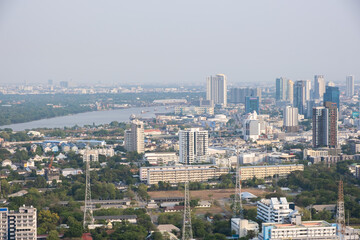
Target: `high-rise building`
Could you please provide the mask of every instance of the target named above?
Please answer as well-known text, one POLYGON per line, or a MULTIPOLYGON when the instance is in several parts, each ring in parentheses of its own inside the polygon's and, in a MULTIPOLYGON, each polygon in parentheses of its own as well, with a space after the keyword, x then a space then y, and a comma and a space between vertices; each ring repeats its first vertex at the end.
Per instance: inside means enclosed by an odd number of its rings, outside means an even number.
POLYGON ((287 82, 287 87, 286 98, 289 103, 289 104, 293 104, 294 92, 294 83, 293 81, 289 79, 287 82))
POLYGON ((311 82, 310 80, 305 80, 306 84, 305 85, 305 100, 307 101, 311 99, 311 94, 312 90, 311 92, 312 87, 311 82))
POLYGON ((37 240, 37 212, 36 208, 32 207, 25 207, 25 204, 16 212, 12 210, 9 211, 8 208, 0 208, 0 240, 13 240, 17 239, 28 240, 37 240))
POLYGON ((64 88, 68 88, 68 81, 61 81, 60 83, 60 87, 64 88))
POLYGON ((230 91, 230 98, 229 102, 236 104, 242 103, 245 104, 245 97, 249 96, 252 97, 259 97, 259 101, 261 102, 261 89, 259 88, 251 88, 245 87, 247 88, 231 88, 230 91))
POLYGON ((125 131, 125 149, 128 151, 135 151, 139 153, 144 153, 144 129, 143 122, 140 121, 136 119, 131 122, 131 130, 129 130, 125 131))
POLYGON ((259 138, 260 134, 261 126, 256 112, 252 112, 254 113, 250 113, 244 121, 243 127, 243 131, 244 139, 247 140, 251 140, 255 141, 259 138))
POLYGON ((200 162, 204 162, 207 160, 208 150, 208 131, 202 130, 198 128, 192 128, 188 130, 179 130, 179 162, 185 164, 191 164, 200 162))
POLYGON ((287 132, 294 132, 298 131, 299 128, 298 123, 298 109, 294 107, 288 106, 287 105, 284 109, 283 113, 284 127, 287 132))
POLYGON ((281 101, 286 100, 287 84, 287 80, 285 78, 281 77, 276 79, 276 100, 281 101))
POLYGON ((218 74, 215 76, 211 76, 207 78, 207 86, 206 99, 208 100, 212 100, 215 105, 220 105, 224 107, 226 107, 227 103, 227 79, 225 75, 223 74, 218 74))
POLYGON ((299 115, 300 114, 305 114, 306 104, 306 89, 307 81, 303 80, 297 80, 294 86, 294 99, 293 103, 294 107, 298 108, 299 115))
POLYGON ((322 147, 326 146, 333 147, 337 147, 338 135, 338 110, 336 104, 331 102, 325 102, 325 106, 313 108, 313 147, 322 147))
POLYGON ((245 113, 249 113, 255 111, 259 114, 259 108, 260 110, 259 104, 260 106, 259 101, 259 97, 249 97, 249 96, 244 99, 246 99, 245 102, 245 113))
POLYGON ((346 96, 350 97, 354 96, 354 76, 350 75, 351 76, 347 76, 346 79, 346 96))
POLYGON ((326 86, 326 90, 324 94, 324 97, 323 102, 329 102, 336 103, 337 105, 338 110, 340 106, 340 92, 338 87, 332 86, 326 86))
POLYGON ((322 99, 325 91, 325 80, 323 75, 315 75, 314 80, 314 99, 322 99))

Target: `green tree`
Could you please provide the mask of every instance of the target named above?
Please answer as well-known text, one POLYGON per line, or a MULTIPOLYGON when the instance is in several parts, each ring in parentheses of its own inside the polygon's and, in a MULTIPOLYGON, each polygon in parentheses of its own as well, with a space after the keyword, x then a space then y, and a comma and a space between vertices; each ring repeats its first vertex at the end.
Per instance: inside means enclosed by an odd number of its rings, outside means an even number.
POLYGON ((49 210, 40 210, 38 214, 38 232, 39 234, 43 234, 50 233, 50 231, 55 230, 58 224, 59 218, 59 216, 55 213, 53 213, 49 210))
POLYGON ((59 233, 55 230, 51 230, 49 233, 48 237, 45 239, 50 240, 57 240, 61 239, 59 237, 59 233))

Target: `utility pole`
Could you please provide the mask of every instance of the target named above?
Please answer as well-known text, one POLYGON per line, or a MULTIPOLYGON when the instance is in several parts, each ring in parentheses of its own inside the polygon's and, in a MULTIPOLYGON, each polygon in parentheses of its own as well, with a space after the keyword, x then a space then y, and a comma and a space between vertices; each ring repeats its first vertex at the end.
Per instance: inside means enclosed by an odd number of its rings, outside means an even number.
POLYGON ((91 194, 90 175, 90 162, 89 158, 86 162, 86 179, 85 196, 85 200, 84 213, 83 226, 85 230, 87 226, 94 223, 93 213, 91 199, 91 194))
POLYGON ((341 179, 339 182, 338 195, 337 210, 336 219, 338 234, 341 240, 344 239, 345 229, 345 212, 344 201, 343 186, 343 182, 341 179))
POLYGON ((183 225, 182 232, 182 240, 192 240, 193 238, 192 226, 191 221, 191 211, 190 202, 189 183, 189 174, 188 165, 186 165, 186 177, 184 187, 185 192, 184 205, 183 225))

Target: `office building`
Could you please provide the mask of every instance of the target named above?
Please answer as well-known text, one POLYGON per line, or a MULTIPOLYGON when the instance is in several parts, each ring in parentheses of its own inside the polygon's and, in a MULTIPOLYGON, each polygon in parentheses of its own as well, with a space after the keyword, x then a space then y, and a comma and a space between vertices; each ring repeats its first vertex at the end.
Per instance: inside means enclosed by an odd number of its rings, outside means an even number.
POLYGON ((217 167, 216 165, 178 165, 174 166, 168 166, 146 167, 140 167, 140 180, 150 185, 153 184, 157 184, 159 181, 166 182, 173 184, 184 183, 187 179, 191 182, 205 182, 211 179, 215 179, 220 177, 221 175, 229 173, 229 168, 224 167, 224 168, 217 167))
POLYGON ((297 80, 294 86, 294 98, 293 103, 294 107, 298 108, 298 113, 303 115, 305 114, 306 106, 306 94, 307 88, 306 90, 307 81, 303 80, 297 80))
POLYGON ((276 79, 276 100, 278 101, 282 101, 286 100, 287 87, 288 83, 286 79, 282 77, 276 79))
POLYGON ((245 104, 245 98, 249 96, 250 97, 259 97, 259 102, 261 102, 261 89, 259 88, 234 88, 230 89, 230 100, 229 100, 231 103, 238 104, 240 103, 245 104))
POLYGON ((251 113, 255 111, 258 115, 260 113, 259 110, 260 112, 259 101, 259 97, 251 97, 247 96, 245 101, 245 113, 251 113))
POLYGON ((15 240, 19 239, 26 240, 37 240, 37 210, 32 206, 26 208, 24 204, 18 211, 10 210, 7 208, 0 208, 0 240, 15 240))
POLYGON ((323 146, 335 147, 337 146, 338 130, 338 110, 335 103, 325 102, 326 106, 324 107, 317 107, 313 108, 313 147, 325 147, 323 146))
POLYGON ((287 80, 287 87, 286 98, 289 103, 290 104, 292 105, 293 104, 294 94, 294 82, 291 80, 287 80))
POLYGON ((282 177, 286 176, 292 172, 297 171, 304 171, 304 165, 300 164, 291 164, 287 165, 277 165, 255 166, 248 166, 240 167, 241 173, 241 180, 245 180, 252 179, 255 177, 259 179, 262 179, 270 177, 271 179, 275 175, 282 177))
POLYGON ((218 74, 215 76, 211 76, 207 78, 207 84, 206 99, 209 100, 213 101, 214 105, 219 105, 223 107, 227 107, 227 80, 225 75, 223 74, 218 74))
POLYGON ((262 232, 258 236, 260 240, 273 240, 292 239, 301 240, 314 239, 312 240, 319 239, 325 240, 335 239, 339 239, 336 233, 337 224, 333 223, 329 223, 325 221, 306 221, 302 222, 301 220, 291 224, 285 223, 286 224, 272 223, 262 223, 262 232))
POLYGON ((290 207, 290 206, 285 197, 280 197, 280 199, 276 198, 266 199, 261 199, 261 200, 257 202, 257 219, 258 219, 264 222, 281 223, 285 222, 285 220, 290 214, 293 210, 290 207))
POLYGON ((258 223, 251 220, 244 219, 238 218, 231 218, 231 231, 235 233, 236 236, 237 234, 239 238, 244 237, 245 237, 248 235, 249 231, 253 231, 255 235, 259 233, 259 225, 258 223))
POLYGON ((322 99, 325 91, 325 80, 323 75, 315 75, 314 80, 314 99, 322 99))
POLYGON ((324 94, 324 97, 323 102, 329 102, 336 103, 337 105, 338 110, 340 106, 340 92, 338 87, 332 86, 326 86, 326 90, 324 94))
POLYGON ((143 122, 140 121, 136 119, 131 122, 131 130, 129 130, 125 131, 125 149, 130 152, 135 151, 139 153, 144 153, 144 129, 143 122))
POLYGON ((283 119, 284 123, 283 123, 285 131, 288 132, 295 132, 299 130, 298 121, 298 109, 294 107, 288 106, 287 105, 284 109, 283 114, 283 119))
POLYGON ((351 76, 347 76, 346 79, 346 96, 350 97, 354 96, 354 76, 350 75, 351 76))
POLYGON ((179 162, 185 164, 192 164, 198 162, 204 162, 207 160, 208 150, 208 131, 202 130, 198 128, 192 128, 188 130, 179 130, 179 162))

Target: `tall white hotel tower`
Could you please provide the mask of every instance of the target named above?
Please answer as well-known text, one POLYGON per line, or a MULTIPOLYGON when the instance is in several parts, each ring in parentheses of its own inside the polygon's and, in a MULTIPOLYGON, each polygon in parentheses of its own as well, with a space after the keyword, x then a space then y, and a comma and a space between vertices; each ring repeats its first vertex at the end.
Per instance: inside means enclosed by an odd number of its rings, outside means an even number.
POLYGON ((227 79, 225 75, 223 74, 218 74, 215 76, 211 76, 207 78, 207 83, 206 100, 211 100, 214 104, 219 105, 226 107, 227 103, 227 79))
POLYGON ((198 128, 192 128, 188 130, 179 130, 179 162, 185 164, 190 164, 207 161, 208 147, 208 131, 202 130, 198 128))

